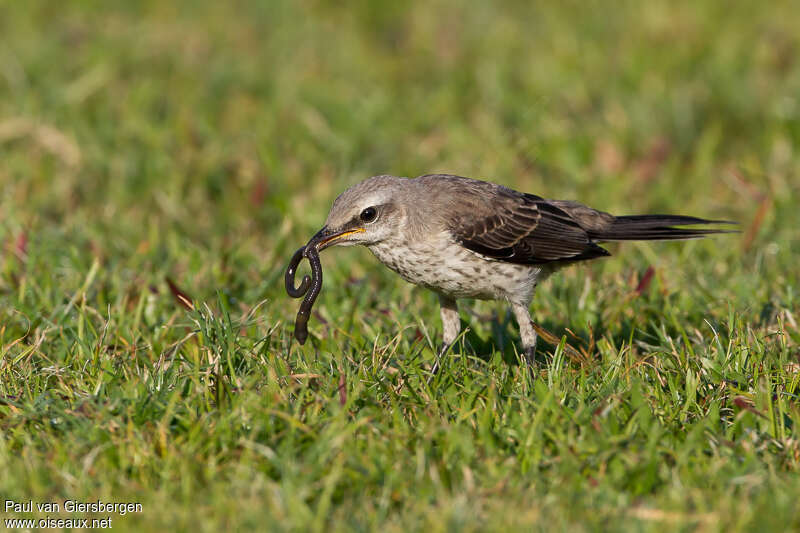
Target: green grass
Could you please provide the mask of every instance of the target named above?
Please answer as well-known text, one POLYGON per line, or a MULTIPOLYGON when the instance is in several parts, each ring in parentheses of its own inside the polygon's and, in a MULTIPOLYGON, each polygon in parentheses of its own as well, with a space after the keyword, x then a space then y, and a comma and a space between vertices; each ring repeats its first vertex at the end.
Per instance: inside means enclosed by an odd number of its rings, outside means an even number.
POLYGON ((390 4, 310 2, 0 2, 0 497, 20 501, 140 501, 144 512, 114 517, 114 530, 489 530, 782 531, 800 528, 800 268, 800 71, 797 5, 790 2, 595 2, 475 4, 447 1, 390 4), (613 245, 614 257, 566 270, 541 287, 532 307, 538 322, 591 354, 591 363, 580 367, 542 342, 547 359, 530 379, 515 362, 516 326, 503 305, 466 301, 461 314, 469 330, 436 380, 426 381, 441 328, 435 296, 401 281, 362 249, 334 249, 324 252, 325 282, 305 347, 291 341, 297 302, 284 294, 282 274, 291 253, 319 228, 337 192, 372 174, 419 175, 433 170, 485 178, 550 198, 576 199, 615 213, 673 212, 739 220, 743 234, 685 243, 613 245), (168 277, 196 303, 187 311, 169 291, 168 277), (650 266, 656 271, 652 283, 639 292, 636 284, 650 266))

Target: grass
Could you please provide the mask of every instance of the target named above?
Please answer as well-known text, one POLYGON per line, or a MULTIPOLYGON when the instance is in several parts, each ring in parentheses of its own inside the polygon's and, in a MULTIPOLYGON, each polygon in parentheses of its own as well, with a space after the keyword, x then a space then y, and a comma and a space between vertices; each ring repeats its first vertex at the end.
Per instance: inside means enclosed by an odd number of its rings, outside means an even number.
MULTIPOLYGON (((489 530, 782 531, 800 528, 800 313, 797 229, 800 225, 800 73, 797 5, 789 2, 653 2, 469 5, 447 0, 406 4, 303 2, 4 2, 0 4, 0 491, 4 501, 139 501, 143 512, 111 516, 116 530, 489 530), (361 249, 328 250, 322 255, 326 279, 305 347, 290 339, 298 302, 285 296, 281 275, 291 253, 320 226, 336 193, 372 174, 419 175, 433 170, 484 178, 553 198, 576 199, 618 214, 662 211, 739 220, 743 234, 685 243, 614 245, 614 257, 565 271, 541 287, 532 307, 539 322, 591 356, 584 366, 570 362, 559 348, 542 344, 547 359, 530 379, 515 362, 516 329, 505 307, 481 301, 461 305, 467 335, 430 384, 427 371, 441 332, 435 296, 401 281, 361 249), (190 310, 172 293, 167 278, 194 303, 190 310)), ((95 514, 3 512, 6 517, 105 517, 95 514)))

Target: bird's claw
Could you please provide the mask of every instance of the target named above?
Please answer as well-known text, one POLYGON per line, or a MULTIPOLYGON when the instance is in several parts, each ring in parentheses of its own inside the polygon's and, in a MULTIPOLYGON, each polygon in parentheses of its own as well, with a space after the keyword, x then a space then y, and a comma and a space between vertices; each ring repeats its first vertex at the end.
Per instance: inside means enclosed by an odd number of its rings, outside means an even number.
POLYGON ((426 383, 430 384, 432 380, 439 372, 441 368, 441 363, 442 359, 446 354, 449 350, 453 343, 445 343, 439 350, 435 358, 433 366, 431 367, 430 374, 426 383))
POLYGON ((528 346, 523 349, 523 354, 526 362, 529 367, 535 366, 536 362, 536 346, 528 346))

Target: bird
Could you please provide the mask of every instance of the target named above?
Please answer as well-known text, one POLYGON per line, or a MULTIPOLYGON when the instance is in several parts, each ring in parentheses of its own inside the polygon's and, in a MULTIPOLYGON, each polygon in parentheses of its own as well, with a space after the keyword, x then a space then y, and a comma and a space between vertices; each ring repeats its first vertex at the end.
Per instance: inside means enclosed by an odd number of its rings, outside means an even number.
POLYGON ((490 182, 448 174, 427 174, 414 178, 380 175, 371 177, 345 190, 334 200, 324 225, 307 243, 320 251, 331 246, 365 246, 382 263, 410 283, 430 289, 438 295, 443 337, 434 368, 460 334, 461 324, 457 303, 461 299, 501 300, 509 304, 518 324, 523 354, 528 365, 534 364, 537 334, 529 309, 537 286, 555 272, 571 264, 609 256, 609 252, 600 245, 605 242, 696 239, 712 234, 732 232, 728 229, 708 228, 708 224, 733 224, 724 220, 711 220, 689 216, 661 214, 616 216, 573 201, 547 199, 490 182), (698 228, 686 228, 682 226, 705 226, 698 228))

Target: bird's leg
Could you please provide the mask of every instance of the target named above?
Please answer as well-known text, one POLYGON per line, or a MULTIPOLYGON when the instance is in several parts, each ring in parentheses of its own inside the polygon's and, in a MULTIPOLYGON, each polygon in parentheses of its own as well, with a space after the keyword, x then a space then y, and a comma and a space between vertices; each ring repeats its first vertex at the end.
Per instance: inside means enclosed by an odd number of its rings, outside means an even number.
POLYGON ((460 333, 460 320, 456 300, 440 294, 439 299, 441 308, 440 311, 443 327, 443 344, 437 354, 434 365, 432 369, 432 376, 438 372, 442 358, 455 341, 460 333))
POLYGON ((533 326, 533 323, 527 305, 513 303, 512 307, 515 317, 519 325, 520 335, 524 354, 527 364, 532 367, 535 361, 535 354, 537 339, 537 334, 533 326))

